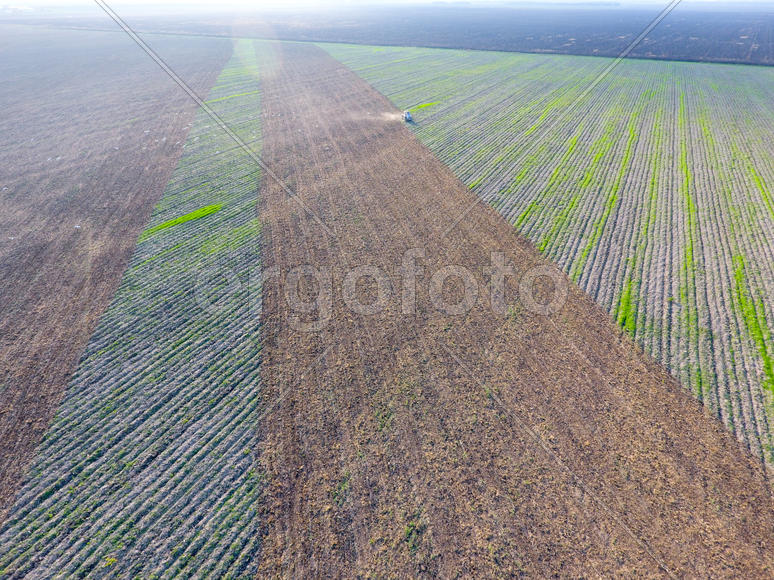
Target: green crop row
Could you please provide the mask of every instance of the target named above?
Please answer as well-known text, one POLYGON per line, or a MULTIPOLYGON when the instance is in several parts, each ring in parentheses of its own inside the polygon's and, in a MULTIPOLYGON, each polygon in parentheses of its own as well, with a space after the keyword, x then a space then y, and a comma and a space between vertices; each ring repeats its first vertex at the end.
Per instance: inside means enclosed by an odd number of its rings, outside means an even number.
POLYGON ((167 228, 205 217, 220 210, 223 206, 219 204, 215 204, 200 208, 184 215, 168 220, 162 223, 147 229, 140 236, 139 241, 142 241, 151 235, 167 228))

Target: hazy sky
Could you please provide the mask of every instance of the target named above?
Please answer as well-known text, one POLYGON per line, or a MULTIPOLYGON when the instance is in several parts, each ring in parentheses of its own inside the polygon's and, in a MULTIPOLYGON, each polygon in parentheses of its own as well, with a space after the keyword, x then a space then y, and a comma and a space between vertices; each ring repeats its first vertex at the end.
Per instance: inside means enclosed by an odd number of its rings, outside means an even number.
MULTIPOLYGON (((480 6, 501 4, 543 6, 552 4, 601 6, 642 7, 652 11, 656 14, 669 5, 670 0, 504 0, 466 0, 462 2, 454 0, 219 0, 215 3, 211 0, 104 0, 120 14, 145 12, 173 14, 183 12, 215 12, 223 10, 248 11, 295 9, 309 8, 318 10, 340 6, 365 6, 377 4, 412 5, 439 3, 480 6)), ((745 11, 774 10, 774 0, 683 0, 678 9, 700 8, 745 11)), ((31 8, 52 7, 58 11, 89 12, 99 10, 93 0, 0 0, 0 17, 3 12, 1 8, 5 6, 31 8)))
MULTIPOLYGON (((255 8, 268 7, 285 7, 289 8, 297 6, 326 7, 346 5, 381 4, 428 4, 435 0, 291 0, 225 0, 215 3, 210 0, 134 0, 130 2, 126 0, 107 0, 108 4, 117 6, 131 4, 155 5, 194 6, 200 7, 209 5, 214 8, 229 6, 234 6, 255 8)), ((0 0, 0 5, 21 6, 69 6, 93 3, 86 0, 0 0)), ((544 0, 532 2, 528 0, 524 4, 541 4, 556 3, 569 4, 614 3, 607 0, 544 0)), ((647 5, 667 7, 669 0, 615 0, 615 3, 623 5, 647 5)), ((733 0, 683 0, 683 4, 689 5, 712 4, 722 4, 733 6, 733 0)), ((469 4, 497 4, 497 0, 465 0, 469 4)), ((760 4, 770 4, 773 2, 762 0, 760 4)), ((446 0, 452 3, 459 3, 454 0, 446 0)), ((749 0, 745 4, 750 4, 749 0)))

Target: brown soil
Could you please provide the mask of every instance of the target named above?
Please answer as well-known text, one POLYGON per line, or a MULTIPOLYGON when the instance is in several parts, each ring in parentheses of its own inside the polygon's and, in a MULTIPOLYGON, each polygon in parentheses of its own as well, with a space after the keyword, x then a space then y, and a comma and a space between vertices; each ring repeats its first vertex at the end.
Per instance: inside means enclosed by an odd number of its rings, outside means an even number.
MULTIPOLYGON (((0 518, 1 522, 36 445, 51 420, 84 346, 117 287, 137 239, 180 156, 196 106, 125 34, 42 30, 8 26, 2 29, 0 48, 0 77, 14 79, 0 88, 0 133, 4 138, 0 150, 0 305, 0 518)), ((216 40, 164 39, 155 41, 158 50, 198 90, 205 93, 230 55, 231 41, 216 40)))
MULTIPOLYGON (((267 263, 286 273, 306 263, 331 274, 334 290, 330 321, 318 332, 298 332, 280 279, 267 282, 264 291, 265 336, 263 378, 269 410, 261 430, 260 459, 269 476, 265 508, 268 528, 263 550, 262 577, 439 577, 584 576, 770 577, 774 572, 774 512, 769 487, 759 464, 666 373, 621 336, 606 313, 573 286, 563 307, 546 317, 517 302, 506 316, 495 315, 483 299, 465 316, 446 315, 433 306, 427 291, 431 275, 442 267, 459 264, 475 274, 484 297, 491 251, 503 251, 518 273, 508 280, 508 298, 513 303, 521 273, 547 262, 490 208, 476 204, 446 237, 443 233, 469 208, 474 196, 405 127, 388 101, 316 46, 277 44, 278 64, 264 81, 264 155, 270 167, 300 196, 297 200, 267 177, 261 192, 267 263), (392 298, 380 313, 360 316, 347 307, 339 288, 348 270, 365 264, 380 267, 393 283, 392 298), (401 256, 411 248, 423 248, 416 311, 401 313, 401 256), (331 229, 328 234, 302 203, 331 229)), ((357 294, 367 303, 374 290, 366 283, 357 294)), ((554 292, 548 284, 537 295, 544 302, 554 292)), ((451 282, 446 290, 452 299, 461 289, 451 282)), ((316 286, 302 284, 302 291, 314 296, 316 286)))

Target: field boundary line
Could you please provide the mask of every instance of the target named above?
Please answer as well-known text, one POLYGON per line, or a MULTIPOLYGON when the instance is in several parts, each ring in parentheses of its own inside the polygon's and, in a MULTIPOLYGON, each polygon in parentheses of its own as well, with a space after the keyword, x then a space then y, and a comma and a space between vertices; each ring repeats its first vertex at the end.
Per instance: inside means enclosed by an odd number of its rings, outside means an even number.
POLYGON ((229 126, 158 54, 103 0, 95 0, 96 4, 165 72, 222 130, 254 161, 281 187, 283 191, 314 219, 328 235, 336 239, 336 236, 313 210, 274 173, 257 153, 244 142, 229 126))
MULTIPOLYGON (((637 37, 599 73, 580 95, 574 99, 566 109, 548 127, 549 131, 566 118, 566 116, 602 82, 647 36, 651 32, 680 4, 683 0, 671 0, 669 4, 653 19, 649 23, 637 37)), ((443 233, 442 239, 446 237, 465 217, 479 201, 484 201, 474 193, 475 199, 443 233)), ((537 144, 524 152, 524 156, 537 149, 537 144)))
MULTIPOLYGON (((510 408, 504 403, 497 393, 487 388, 477 376, 470 370, 453 350, 445 344, 440 343, 441 348, 447 352, 458 365, 471 378, 495 401, 502 411, 514 420, 517 424, 549 457, 561 469, 566 472, 589 497, 606 512, 613 522, 622 528, 658 565, 670 578, 677 579, 675 575, 662 559, 658 557, 648 543, 634 532, 614 509, 609 507, 561 458, 558 454, 545 444, 538 434, 532 429, 510 408)), ((512 427, 505 425, 512 432, 512 427)))

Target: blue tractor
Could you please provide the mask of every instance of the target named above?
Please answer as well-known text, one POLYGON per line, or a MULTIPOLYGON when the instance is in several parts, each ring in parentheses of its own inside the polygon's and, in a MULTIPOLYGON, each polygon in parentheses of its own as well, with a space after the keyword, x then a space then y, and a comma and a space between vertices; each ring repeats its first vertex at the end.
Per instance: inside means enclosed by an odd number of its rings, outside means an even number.
POLYGON ((413 122, 413 118, 410 112, 411 111, 405 111, 403 115, 403 120, 408 123, 412 123, 413 122))

